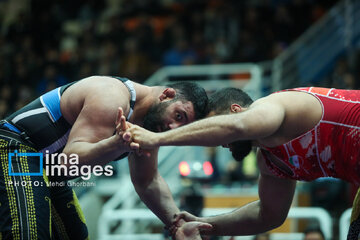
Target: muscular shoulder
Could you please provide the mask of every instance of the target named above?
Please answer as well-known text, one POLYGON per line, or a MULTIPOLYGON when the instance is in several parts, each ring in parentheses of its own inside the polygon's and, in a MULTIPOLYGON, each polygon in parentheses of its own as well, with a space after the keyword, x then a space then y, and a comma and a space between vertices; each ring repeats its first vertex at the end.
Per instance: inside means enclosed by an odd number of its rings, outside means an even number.
POLYGON ((320 107, 320 104, 317 98, 313 95, 307 92, 295 91, 281 91, 283 92, 278 92, 271 94, 264 98, 266 101, 276 103, 281 105, 285 107, 300 107, 304 106, 308 108, 316 107, 320 107))
POLYGON ((305 92, 293 91, 285 91, 272 94, 266 97, 260 99, 254 102, 250 107, 260 107, 268 109, 270 111, 282 111, 284 114, 284 120, 287 120, 283 123, 287 123, 296 125, 302 123, 306 120, 311 127, 319 121, 322 115, 322 106, 320 102, 317 97, 311 94, 305 92))
POLYGON ((277 109, 281 109, 283 112, 283 120, 278 130, 269 138, 262 140, 262 144, 269 147, 278 145, 283 144, 297 137, 313 128, 320 120, 322 115, 322 108, 321 104, 316 97, 308 93, 295 91, 286 91, 269 95, 269 96, 263 99, 268 105, 266 106, 271 110, 272 108, 277 109))
POLYGON ((76 85, 85 93, 87 98, 91 97, 95 95, 100 96, 105 99, 129 99, 130 95, 126 87, 122 82, 117 79, 112 77, 100 76, 91 76, 93 77, 89 77, 82 80, 78 83, 76 85))
POLYGON ((65 118, 69 118, 70 122, 74 122, 81 112, 87 112, 92 113, 92 118, 98 118, 115 117, 112 115, 116 115, 118 107, 122 107, 124 111, 124 114, 127 114, 130 108, 129 103, 130 95, 125 85, 115 78, 102 76, 94 76, 83 79, 67 89, 62 96, 61 105, 62 110, 64 113, 65 118))

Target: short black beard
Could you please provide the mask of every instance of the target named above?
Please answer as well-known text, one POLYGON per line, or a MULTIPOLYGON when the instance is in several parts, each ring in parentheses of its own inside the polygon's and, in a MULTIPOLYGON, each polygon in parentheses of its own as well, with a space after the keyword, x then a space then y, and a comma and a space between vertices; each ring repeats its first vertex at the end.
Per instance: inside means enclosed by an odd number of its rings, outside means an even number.
POLYGON ((235 160, 240 162, 241 161, 251 152, 252 148, 252 141, 250 140, 242 140, 238 141, 231 143, 232 149, 232 155, 235 160))
POLYGON ((155 132, 163 131, 167 130, 166 127, 163 122, 163 116, 165 115, 167 107, 171 104, 173 100, 165 102, 161 102, 157 104, 153 104, 145 115, 143 123, 143 127, 148 130, 155 132))

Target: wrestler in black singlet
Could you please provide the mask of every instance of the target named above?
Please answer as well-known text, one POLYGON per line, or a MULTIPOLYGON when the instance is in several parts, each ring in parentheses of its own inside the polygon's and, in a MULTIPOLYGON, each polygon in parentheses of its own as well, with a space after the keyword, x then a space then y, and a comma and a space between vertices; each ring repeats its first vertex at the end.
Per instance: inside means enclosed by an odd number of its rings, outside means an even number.
MULTIPOLYGON (((43 169, 43 176, 33 176, 27 173, 39 172, 42 168, 37 157, 15 155, 11 159, 11 169, 9 169, 9 154, 14 152, 23 153, 54 153, 62 151, 66 143, 72 126, 65 120, 60 109, 60 100, 63 93, 69 87, 77 82, 73 82, 53 90, 41 96, 0 122, 0 239, 88 239, 88 233, 83 214, 74 191, 66 184, 62 186, 47 186, 52 177, 46 175, 43 169), (32 184, 20 184, 29 181, 39 183, 37 187, 32 184), (16 174, 9 176, 9 170, 16 174)), ((136 93, 132 83, 129 79, 115 77, 124 83, 131 94, 129 118, 132 114, 136 99, 136 93)))

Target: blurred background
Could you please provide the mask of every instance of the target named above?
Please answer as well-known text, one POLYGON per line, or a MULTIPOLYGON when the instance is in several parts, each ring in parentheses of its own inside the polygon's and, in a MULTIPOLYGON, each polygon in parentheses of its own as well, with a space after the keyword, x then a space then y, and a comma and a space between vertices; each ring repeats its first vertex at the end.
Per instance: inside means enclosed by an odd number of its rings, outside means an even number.
MULTIPOLYGON (((93 75, 111 75, 129 78, 136 82, 152 85, 181 80, 195 81, 203 86, 209 94, 218 88, 232 86, 243 88, 255 99, 281 89, 303 86, 317 86, 356 89, 360 88, 360 44, 360 0, 354 0, 182 0, 60 0, 49 1, 37 0, 0 0, 0 119, 23 106, 37 96, 63 84, 93 75)), ((208 215, 222 213, 257 199, 257 171, 253 152, 241 163, 235 162, 227 150, 219 148, 179 147, 164 147, 159 154, 159 169, 171 189, 178 204, 181 208, 199 215, 208 215)), ((92 239, 168 239, 161 223, 141 203, 131 184, 126 159, 113 163, 117 173, 111 178, 92 178, 90 186, 75 187, 86 217, 92 239)), ((326 178, 310 183, 299 183, 288 221, 280 228, 266 236, 271 239, 303 239, 303 231, 310 226, 320 226, 327 239, 344 239, 349 219, 349 210, 356 188, 344 182, 326 178)), ((215 239, 254 239, 255 235, 235 238, 225 237, 215 239)))

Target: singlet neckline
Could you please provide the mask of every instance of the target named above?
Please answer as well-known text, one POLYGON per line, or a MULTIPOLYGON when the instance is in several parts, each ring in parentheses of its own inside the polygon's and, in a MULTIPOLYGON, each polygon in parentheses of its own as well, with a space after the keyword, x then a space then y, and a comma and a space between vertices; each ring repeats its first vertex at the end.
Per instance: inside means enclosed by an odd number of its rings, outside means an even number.
POLYGON ((134 108, 136 101, 136 91, 134 87, 133 83, 130 79, 126 78, 119 77, 115 76, 110 76, 121 81, 125 86, 128 90, 130 94, 130 109, 127 118, 128 121, 130 119, 133 113, 134 108))

